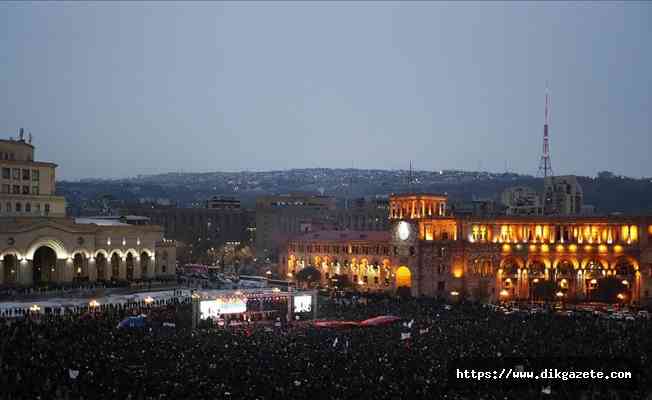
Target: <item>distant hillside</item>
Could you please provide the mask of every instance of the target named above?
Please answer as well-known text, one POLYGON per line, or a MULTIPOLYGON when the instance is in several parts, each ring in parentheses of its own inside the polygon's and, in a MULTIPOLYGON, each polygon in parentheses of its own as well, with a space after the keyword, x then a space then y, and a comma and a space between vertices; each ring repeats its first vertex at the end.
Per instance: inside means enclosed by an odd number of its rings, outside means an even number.
MULTIPOLYGON (((73 211, 101 206, 100 198, 110 195, 111 201, 120 203, 135 202, 141 199, 166 199, 183 206, 189 206, 215 195, 231 195, 240 198, 245 206, 252 207, 256 197, 261 195, 300 192, 322 193, 339 197, 356 197, 370 195, 383 195, 408 191, 447 193, 452 200, 463 200, 497 198, 504 189, 511 186, 522 185, 540 189, 543 185, 542 179, 520 174, 445 170, 439 171, 373 170, 351 169, 297 169, 284 171, 246 172, 180 173, 172 173, 117 180, 87 180, 76 182, 58 182, 58 193, 66 196, 73 211)), ((594 205, 600 213, 622 212, 630 214, 639 213, 652 213, 652 180, 617 177, 606 173, 597 178, 579 177, 585 196, 585 203, 594 205)))

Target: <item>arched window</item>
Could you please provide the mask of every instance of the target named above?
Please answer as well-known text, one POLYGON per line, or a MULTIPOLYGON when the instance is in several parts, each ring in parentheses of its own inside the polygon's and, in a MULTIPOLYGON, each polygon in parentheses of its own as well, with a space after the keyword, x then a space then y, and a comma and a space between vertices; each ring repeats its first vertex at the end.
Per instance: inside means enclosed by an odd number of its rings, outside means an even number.
POLYGON ((25 212, 30 213, 31 213, 31 203, 26 203, 25 206, 25 212))
POLYGON ((22 212, 22 204, 20 203, 16 203, 15 206, 15 211, 18 212, 22 212))

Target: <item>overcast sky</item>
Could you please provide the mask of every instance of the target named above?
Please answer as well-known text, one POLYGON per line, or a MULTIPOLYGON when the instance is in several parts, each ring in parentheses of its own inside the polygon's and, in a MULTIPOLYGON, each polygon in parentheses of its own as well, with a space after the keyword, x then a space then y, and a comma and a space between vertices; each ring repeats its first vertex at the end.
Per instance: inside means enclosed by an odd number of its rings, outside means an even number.
POLYGON ((417 169, 474 169, 536 173, 541 150, 545 84, 548 80, 552 97, 550 140, 554 173, 592 175, 603 169, 637 177, 652 175, 651 143, 652 127, 652 5, 648 2, 520 3, 366 2, 162 3, 25 3, 12 1, 0 4, 0 131, 3 137, 15 136, 21 126, 33 132, 37 159, 57 162, 59 180, 92 177, 121 177, 175 171, 225 171, 281 169, 311 167, 408 168, 410 158, 417 169))

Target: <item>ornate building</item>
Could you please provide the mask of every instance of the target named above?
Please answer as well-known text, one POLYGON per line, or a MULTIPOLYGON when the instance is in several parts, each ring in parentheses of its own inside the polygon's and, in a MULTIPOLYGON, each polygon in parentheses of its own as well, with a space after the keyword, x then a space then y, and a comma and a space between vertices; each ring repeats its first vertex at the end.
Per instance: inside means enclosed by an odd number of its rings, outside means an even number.
POLYGON ((18 140, 0 140, 0 167, 2 171, 2 190, 0 200, 0 284, 7 286, 26 286, 77 281, 92 281, 116 279, 129 280, 174 276, 176 263, 176 246, 174 242, 165 240, 160 226, 139 223, 131 224, 129 220, 103 219, 74 219, 65 217, 65 198, 55 195, 55 164, 34 161, 34 149, 30 139, 25 141, 22 130, 18 140))
POLYGON ((334 273, 346 274, 366 290, 393 290, 400 286, 409 286, 414 295, 450 297, 465 296, 486 299, 533 299, 542 287, 553 288, 555 295, 562 299, 590 300, 605 277, 619 283, 619 300, 649 302, 652 285, 652 217, 506 216, 489 218, 473 217, 457 217, 446 215, 446 196, 413 194, 391 196, 389 212, 390 229, 384 236, 372 235, 368 232, 323 232, 301 236, 289 242, 284 262, 286 273, 292 274, 309 264, 321 270, 325 284, 334 273))

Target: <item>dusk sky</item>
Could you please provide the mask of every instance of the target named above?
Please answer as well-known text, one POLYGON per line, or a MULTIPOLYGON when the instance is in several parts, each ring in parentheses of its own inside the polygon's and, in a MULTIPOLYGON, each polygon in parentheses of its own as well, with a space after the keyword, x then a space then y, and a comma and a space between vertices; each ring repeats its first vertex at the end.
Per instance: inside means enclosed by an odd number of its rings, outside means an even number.
POLYGON ((635 177, 652 176, 652 44, 652 2, 505 3, 381 2, 314 2, 85 3, 13 2, 0 3, 0 58, 0 130, 4 139, 16 135, 20 126, 33 133, 37 160, 57 162, 59 180, 92 177, 124 177, 174 171, 196 172, 283 169, 313 167, 407 169, 411 158, 416 169, 453 169, 503 171, 536 174, 541 149, 545 85, 548 80, 552 97, 550 140, 554 173, 592 175, 603 169, 635 177))

